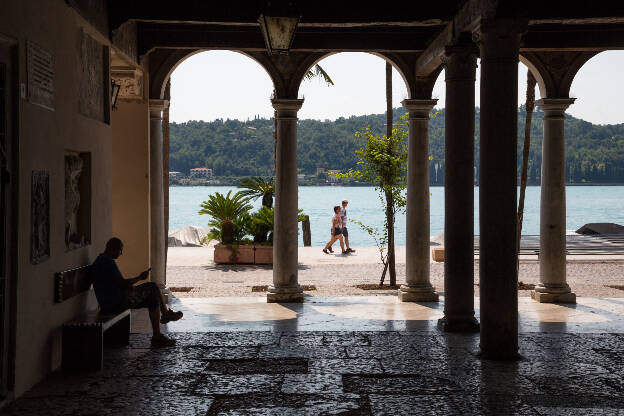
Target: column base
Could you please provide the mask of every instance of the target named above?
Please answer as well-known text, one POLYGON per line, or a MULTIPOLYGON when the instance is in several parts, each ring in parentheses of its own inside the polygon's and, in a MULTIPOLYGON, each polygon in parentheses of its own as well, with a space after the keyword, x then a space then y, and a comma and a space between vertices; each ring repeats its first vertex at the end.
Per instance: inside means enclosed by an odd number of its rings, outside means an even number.
POLYGON ((398 292, 398 297, 399 301, 404 302, 439 302, 439 296, 434 290, 433 286, 421 287, 417 287, 402 285, 398 292))
POLYGON ((504 351, 498 350, 488 351, 481 349, 477 356, 482 359, 494 360, 507 361, 516 361, 522 359, 522 356, 516 351, 504 351))
POLYGON ((303 290, 299 284, 295 287, 269 287, 267 294, 267 303, 302 303, 304 300, 303 290))
POLYGON ((576 294, 572 292, 564 293, 556 293, 540 292, 533 290, 535 291, 531 291, 531 298, 536 301, 540 303, 565 303, 576 304, 576 294))
POLYGON ((473 316, 450 318, 446 317, 439 319, 437 325, 439 329, 445 332, 472 333, 476 333, 480 331, 480 325, 476 318, 473 316))

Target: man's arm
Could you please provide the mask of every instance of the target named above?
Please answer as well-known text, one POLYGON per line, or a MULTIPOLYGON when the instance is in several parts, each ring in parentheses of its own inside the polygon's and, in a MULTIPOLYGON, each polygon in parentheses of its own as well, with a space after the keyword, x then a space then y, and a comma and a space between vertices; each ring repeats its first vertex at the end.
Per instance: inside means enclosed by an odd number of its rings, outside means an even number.
POLYGON ((151 269, 151 268, 147 269, 137 276, 132 278, 127 278, 129 279, 124 278, 120 271, 116 268, 117 270, 113 273, 114 281, 122 287, 127 288, 132 286, 136 283, 147 278, 151 269))

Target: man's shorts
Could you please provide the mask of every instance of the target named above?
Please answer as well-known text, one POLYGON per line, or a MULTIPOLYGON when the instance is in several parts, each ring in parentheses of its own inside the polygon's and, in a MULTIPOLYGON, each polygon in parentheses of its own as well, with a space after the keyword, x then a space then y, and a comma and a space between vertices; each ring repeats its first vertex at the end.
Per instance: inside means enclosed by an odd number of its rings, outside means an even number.
POLYGON ((153 282, 147 282, 134 287, 130 293, 122 303, 122 309, 158 308, 160 305, 160 291, 157 285, 153 282))
POLYGON ((344 237, 348 237, 348 231, 346 226, 343 226, 342 230, 342 234, 344 237))

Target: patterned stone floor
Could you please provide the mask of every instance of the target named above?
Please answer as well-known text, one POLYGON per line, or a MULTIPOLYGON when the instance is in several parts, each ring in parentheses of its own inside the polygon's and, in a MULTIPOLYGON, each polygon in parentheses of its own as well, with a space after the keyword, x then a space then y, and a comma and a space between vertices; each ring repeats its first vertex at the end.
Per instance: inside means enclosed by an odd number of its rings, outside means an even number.
POLYGON ((134 313, 130 347, 105 350, 105 370, 98 373, 55 373, 4 409, 0 414, 17 415, 444 415, 624 415, 624 301, 620 298, 603 299, 579 297, 577 305, 550 305, 520 300, 520 360, 511 363, 479 359, 479 335, 442 334, 434 326, 443 309, 443 302, 427 304, 402 304, 392 296, 347 298, 310 298, 303 304, 269 304, 252 299, 172 299, 173 308, 185 310, 185 319, 165 326, 170 336, 177 339, 176 347, 157 350, 150 348, 146 313, 134 313))
POLYGON ((279 415, 459 414, 466 415, 611 415, 624 414, 624 334, 562 334, 534 333, 521 335, 521 352, 524 358, 516 362, 499 362, 482 360, 477 357, 478 335, 445 335, 420 332, 267 332, 176 333, 178 345, 173 349, 150 350, 148 334, 134 334, 129 348, 106 350, 105 371, 98 373, 69 375, 57 373, 6 408, 2 413, 14 415, 236 415, 240 414, 279 415))

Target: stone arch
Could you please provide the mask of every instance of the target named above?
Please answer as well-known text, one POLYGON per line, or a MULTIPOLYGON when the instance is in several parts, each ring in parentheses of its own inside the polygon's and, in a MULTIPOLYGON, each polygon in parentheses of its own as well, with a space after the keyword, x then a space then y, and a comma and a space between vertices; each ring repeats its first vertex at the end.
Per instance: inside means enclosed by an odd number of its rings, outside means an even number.
MULTIPOLYGON (((294 92, 294 97, 297 96, 300 86, 303 81, 308 70, 310 69, 320 61, 332 55, 349 51, 333 51, 335 52, 319 53, 311 53, 304 59, 302 59, 300 65, 298 65, 292 77, 291 94, 294 92)), ((408 98, 412 98, 413 88, 410 75, 409 64, 398 54, 388 54, 380 52, 364 52, 378 57, 390 63, 398 72, 404 81, 408 94, 408 98)))
MULTIPOLYGON (((199 53, 212 51, 210 49, 160 49, 152 52, 149 56, 149 95, 150 99, 164 99, 166 87, 172 73, 181 63, 190 57, 199 53)), ((253 60, 265 71, 272 81, 276 90, 282 82, 270 60, 266 59, 266 55, 255 53, 249 53, 237 50, 230 51, 241 54, 253 60)))
POLYGON ((520 55, 520 61, 530 69, 536 80, 540 91, 541 98, 569 98, 570 89, 574 78, 580 69, 585 63, 599 52, 597 51, 566 51, 562 52, 522 52, 520 55))

